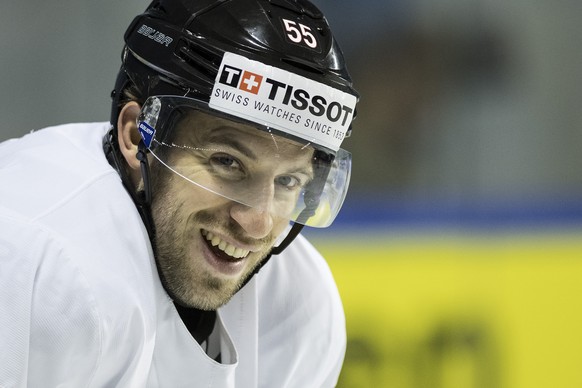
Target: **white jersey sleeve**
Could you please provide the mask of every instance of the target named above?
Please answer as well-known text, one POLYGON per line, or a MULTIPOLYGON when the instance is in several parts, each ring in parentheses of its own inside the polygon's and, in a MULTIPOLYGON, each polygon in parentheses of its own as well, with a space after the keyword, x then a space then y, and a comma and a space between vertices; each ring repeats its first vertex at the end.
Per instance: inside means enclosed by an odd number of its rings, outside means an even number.
POLYGON ((152 341, 155 320, 151 288, 152 270, 146 244, 140 244, 143 233, 137 212, 122 211, 131 204, 115 173, 105 161, 100 144, 106 125, 76 125, 43 130, 19 140, 3 143, 0 147, 0 181, 9 183, 0 187, 0 387, 61 387, 145 386, 153 347, 152 341), (126 239, 139 242, 134 256, 123 238, 118 238, 111 225, 123 225, 135 233, 126 239), (79 146, 78 138, 85 139, 91 146, 89 150, 79 146), (111 202, 97 200, 107 195, 111 202), (65 135, 66 130, 75 136, 65 135))
POLYGON ((0 288, 0 305, 2 309, 0 316, 0 385, 8 387, 47 386, 86 386, 95 370, 99 356, 100 336, 91 300, 87 300, 82 277, 70 263, 65 251, 54 239, 48 238, 48 233, 28 222, 2 214, 0 218, 0 288))

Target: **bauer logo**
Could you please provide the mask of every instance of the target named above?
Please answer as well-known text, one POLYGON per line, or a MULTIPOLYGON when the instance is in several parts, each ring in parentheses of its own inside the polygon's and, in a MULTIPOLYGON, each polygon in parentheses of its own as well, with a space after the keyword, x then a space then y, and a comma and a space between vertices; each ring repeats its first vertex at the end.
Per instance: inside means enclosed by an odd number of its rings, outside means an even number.
POLYGON ((153 139, 156 130, 145 122, 140 122, 139 126, 138 128, 145 145, 149 148, 153 139))
POLYGON ((173 42, 173 38, 153 28, 144 24, 138 29, 137 33, 142 35, 158 43, 167 47, 173 42))
POLYGON ((357 97, 326 85, 284 70, 263 64, 232 53, 225 53, 210 100, 210 107, 275 128, 335 150, 339 148, 352 120, 357 97))

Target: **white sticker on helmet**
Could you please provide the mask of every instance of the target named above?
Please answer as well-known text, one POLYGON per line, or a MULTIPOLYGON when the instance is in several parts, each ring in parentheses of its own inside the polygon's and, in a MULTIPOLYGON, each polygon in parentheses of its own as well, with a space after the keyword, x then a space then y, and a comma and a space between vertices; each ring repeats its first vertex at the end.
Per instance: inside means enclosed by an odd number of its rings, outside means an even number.
POLYGON ((269 126, 336 151, 338 150, 352 121, 357 98, 350 94, 304 77, 233 53, 225 53, 212 93, 209 104, 212 108, 264 125, 269 126))

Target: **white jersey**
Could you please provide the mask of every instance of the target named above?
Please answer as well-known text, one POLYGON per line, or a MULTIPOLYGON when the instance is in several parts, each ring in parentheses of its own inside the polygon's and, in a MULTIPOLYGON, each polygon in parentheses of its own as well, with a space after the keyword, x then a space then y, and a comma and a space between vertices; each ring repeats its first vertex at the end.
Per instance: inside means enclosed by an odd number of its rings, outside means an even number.
POLYGON ((327 387, 336 385, 346 346, 345 321, 337 289, 325 261, 301 235, 280 255, 274 257, 216 316, 222 364, 213 360, 189 333, 160 282, 146 230, 132 201, 103 154, 101 140, 109 127, 106 123, 67 125, 49 128, 0 144, 0 387, 327 387))

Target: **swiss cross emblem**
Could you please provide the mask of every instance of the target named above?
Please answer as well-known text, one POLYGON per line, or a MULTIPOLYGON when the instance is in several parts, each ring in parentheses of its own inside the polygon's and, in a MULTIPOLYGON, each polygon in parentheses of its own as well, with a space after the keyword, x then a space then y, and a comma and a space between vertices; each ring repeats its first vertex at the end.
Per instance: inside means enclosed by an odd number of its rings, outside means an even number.
POLYGON ((253 73, 246 71, 245 70, 242 76, 239 88, 242 90, 255 94, 258 94, 263 77, 259 74, 253 73))

